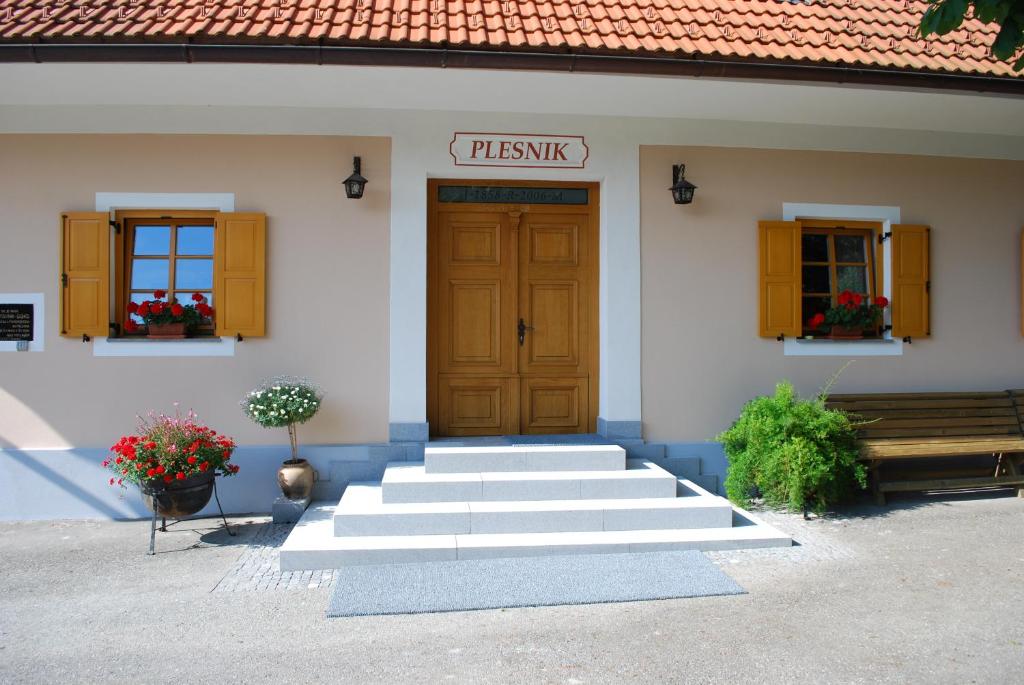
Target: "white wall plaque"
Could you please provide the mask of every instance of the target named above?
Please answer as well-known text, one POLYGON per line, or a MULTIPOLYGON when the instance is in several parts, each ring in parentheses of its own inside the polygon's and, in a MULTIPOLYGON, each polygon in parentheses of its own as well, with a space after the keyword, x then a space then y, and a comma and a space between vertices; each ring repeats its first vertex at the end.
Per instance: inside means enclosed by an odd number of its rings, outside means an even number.
POLYGON ((544 168, 584 168, 589 152, 583 136, 561 135, 490 133, 475 132, 456 132, 449 147, 455 166, 544 168))

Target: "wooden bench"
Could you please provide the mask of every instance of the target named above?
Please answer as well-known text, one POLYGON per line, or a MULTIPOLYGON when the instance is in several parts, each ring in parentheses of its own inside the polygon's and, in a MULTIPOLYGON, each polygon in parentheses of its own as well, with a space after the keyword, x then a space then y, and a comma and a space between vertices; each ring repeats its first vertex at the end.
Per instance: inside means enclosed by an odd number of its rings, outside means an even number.
POLYGON ((846 411, 858 425, 862 460, 868 463, 876 503, 885 504, 885 492, 973 488, 996 486, 1018 486, 1018 495, 1024 497, 1024 435, 1024 390, 983 392, 873 394, 832 395, 827 400, 828 407, 846 411), (969 457, 974 464, 926 472, 913 469, 922 459, 969 457), (913 470, 900 472, 897 467, 901 464, 913 470))

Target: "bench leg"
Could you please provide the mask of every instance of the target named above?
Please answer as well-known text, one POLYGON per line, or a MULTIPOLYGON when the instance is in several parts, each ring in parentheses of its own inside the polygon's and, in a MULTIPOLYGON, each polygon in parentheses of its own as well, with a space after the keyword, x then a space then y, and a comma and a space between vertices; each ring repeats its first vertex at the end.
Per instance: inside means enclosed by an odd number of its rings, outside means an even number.
POLYGON ((875 504, 879 506, 886 506, 886 497, 884 492, 880 488, 880 463, 877 461, 871 461, 869 467, 869 478, 871 483, 872 491, 874 498, 875 504))
MULTIPOLYGON (((1017 476, 1020 472, 1019 468, 1023 457, 1020 455, 1006 457, 1005 466, 1008 473, 1013 476, 1017 476)), ((1017 492, 1017 496, 1024 499, 1024 487, 1018 487, 1017 492)))

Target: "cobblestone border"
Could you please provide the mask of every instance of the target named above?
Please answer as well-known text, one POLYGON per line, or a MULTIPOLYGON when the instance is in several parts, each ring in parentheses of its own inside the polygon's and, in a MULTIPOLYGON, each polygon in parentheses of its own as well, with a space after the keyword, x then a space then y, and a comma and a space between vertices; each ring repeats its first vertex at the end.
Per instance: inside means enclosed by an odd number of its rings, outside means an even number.
POLYGON ((328 570, 281 572, 279 568, 279 549, 293 528, 293 524, 276 524, 268 522, 261 525, 231 568, 212 590, 212 592, 226 592, 288 590, 306 590, 332 587, 334 582, 334 570, 328 570))

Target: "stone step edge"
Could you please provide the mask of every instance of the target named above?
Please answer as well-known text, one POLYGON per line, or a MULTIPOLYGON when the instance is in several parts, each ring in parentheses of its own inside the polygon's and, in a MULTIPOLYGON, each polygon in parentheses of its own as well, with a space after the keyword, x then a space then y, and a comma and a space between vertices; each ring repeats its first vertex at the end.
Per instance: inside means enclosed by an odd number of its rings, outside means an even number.
POLYGON ((542 472, 565 471, 623 471, 626 467, 627 451, 620 446, 612 444, 602 445, 523 445, 467 447, 428 447, 424 449, 425 473, 432 474, 497 472, 542 472))
POLYGON ((674 475, 650 460, 642 459, 627 459, 627 468, 619 470, 510 471, 461 472, 457 473, 428 473, 425 469, 425 463, 421 461, 395 461, 386 463, 382 483, 406 484, 467 483, 486 480, 495 481, 520 481, 524 482, 550 480, 602 480, 664 478, 677 479, 674 475), (413 477, 402 479, 400 475, 413 475, 413 477))
POLYGON ((379 481, 361 481, 349 483, 336 507, 334 516, 409 515, 436 515, 471 513, 475 508, 482 512, 531 512, 550 511, 555 512, 585 510, 672 509, 678 508, 732 506, 725 498, 711 493, 686 479, 678 479, 677 493, 680 488, 689 488, 693 494, 687 496, 620 499, 609 498, 548 500, 493 500, 394 503, 383 503, 382 498, 383 484, 379 481), (355 498, 349 494, 368 489, 376 490, 381 498, 374 497, 368 510, 354 510, 346 500, 347 495, 350 501, 355 498))
POLYGON ((279 563, 281 571, 313 570, 360 564, 401 563, 509 556, 520 554, 553 555, 557 554, 654 551, 674 549, 694 549, 703 551, 792 546, 792 538, 741 509, 734 507, 734 526, 729 528, 679 529, 627 531, 600 531, 581 533, 514 533, 445 535, 333 537, 333 504, 319 503, 309 509, 280 548, 279 563), (745 525, 735 526, 738 517, 745 525))

